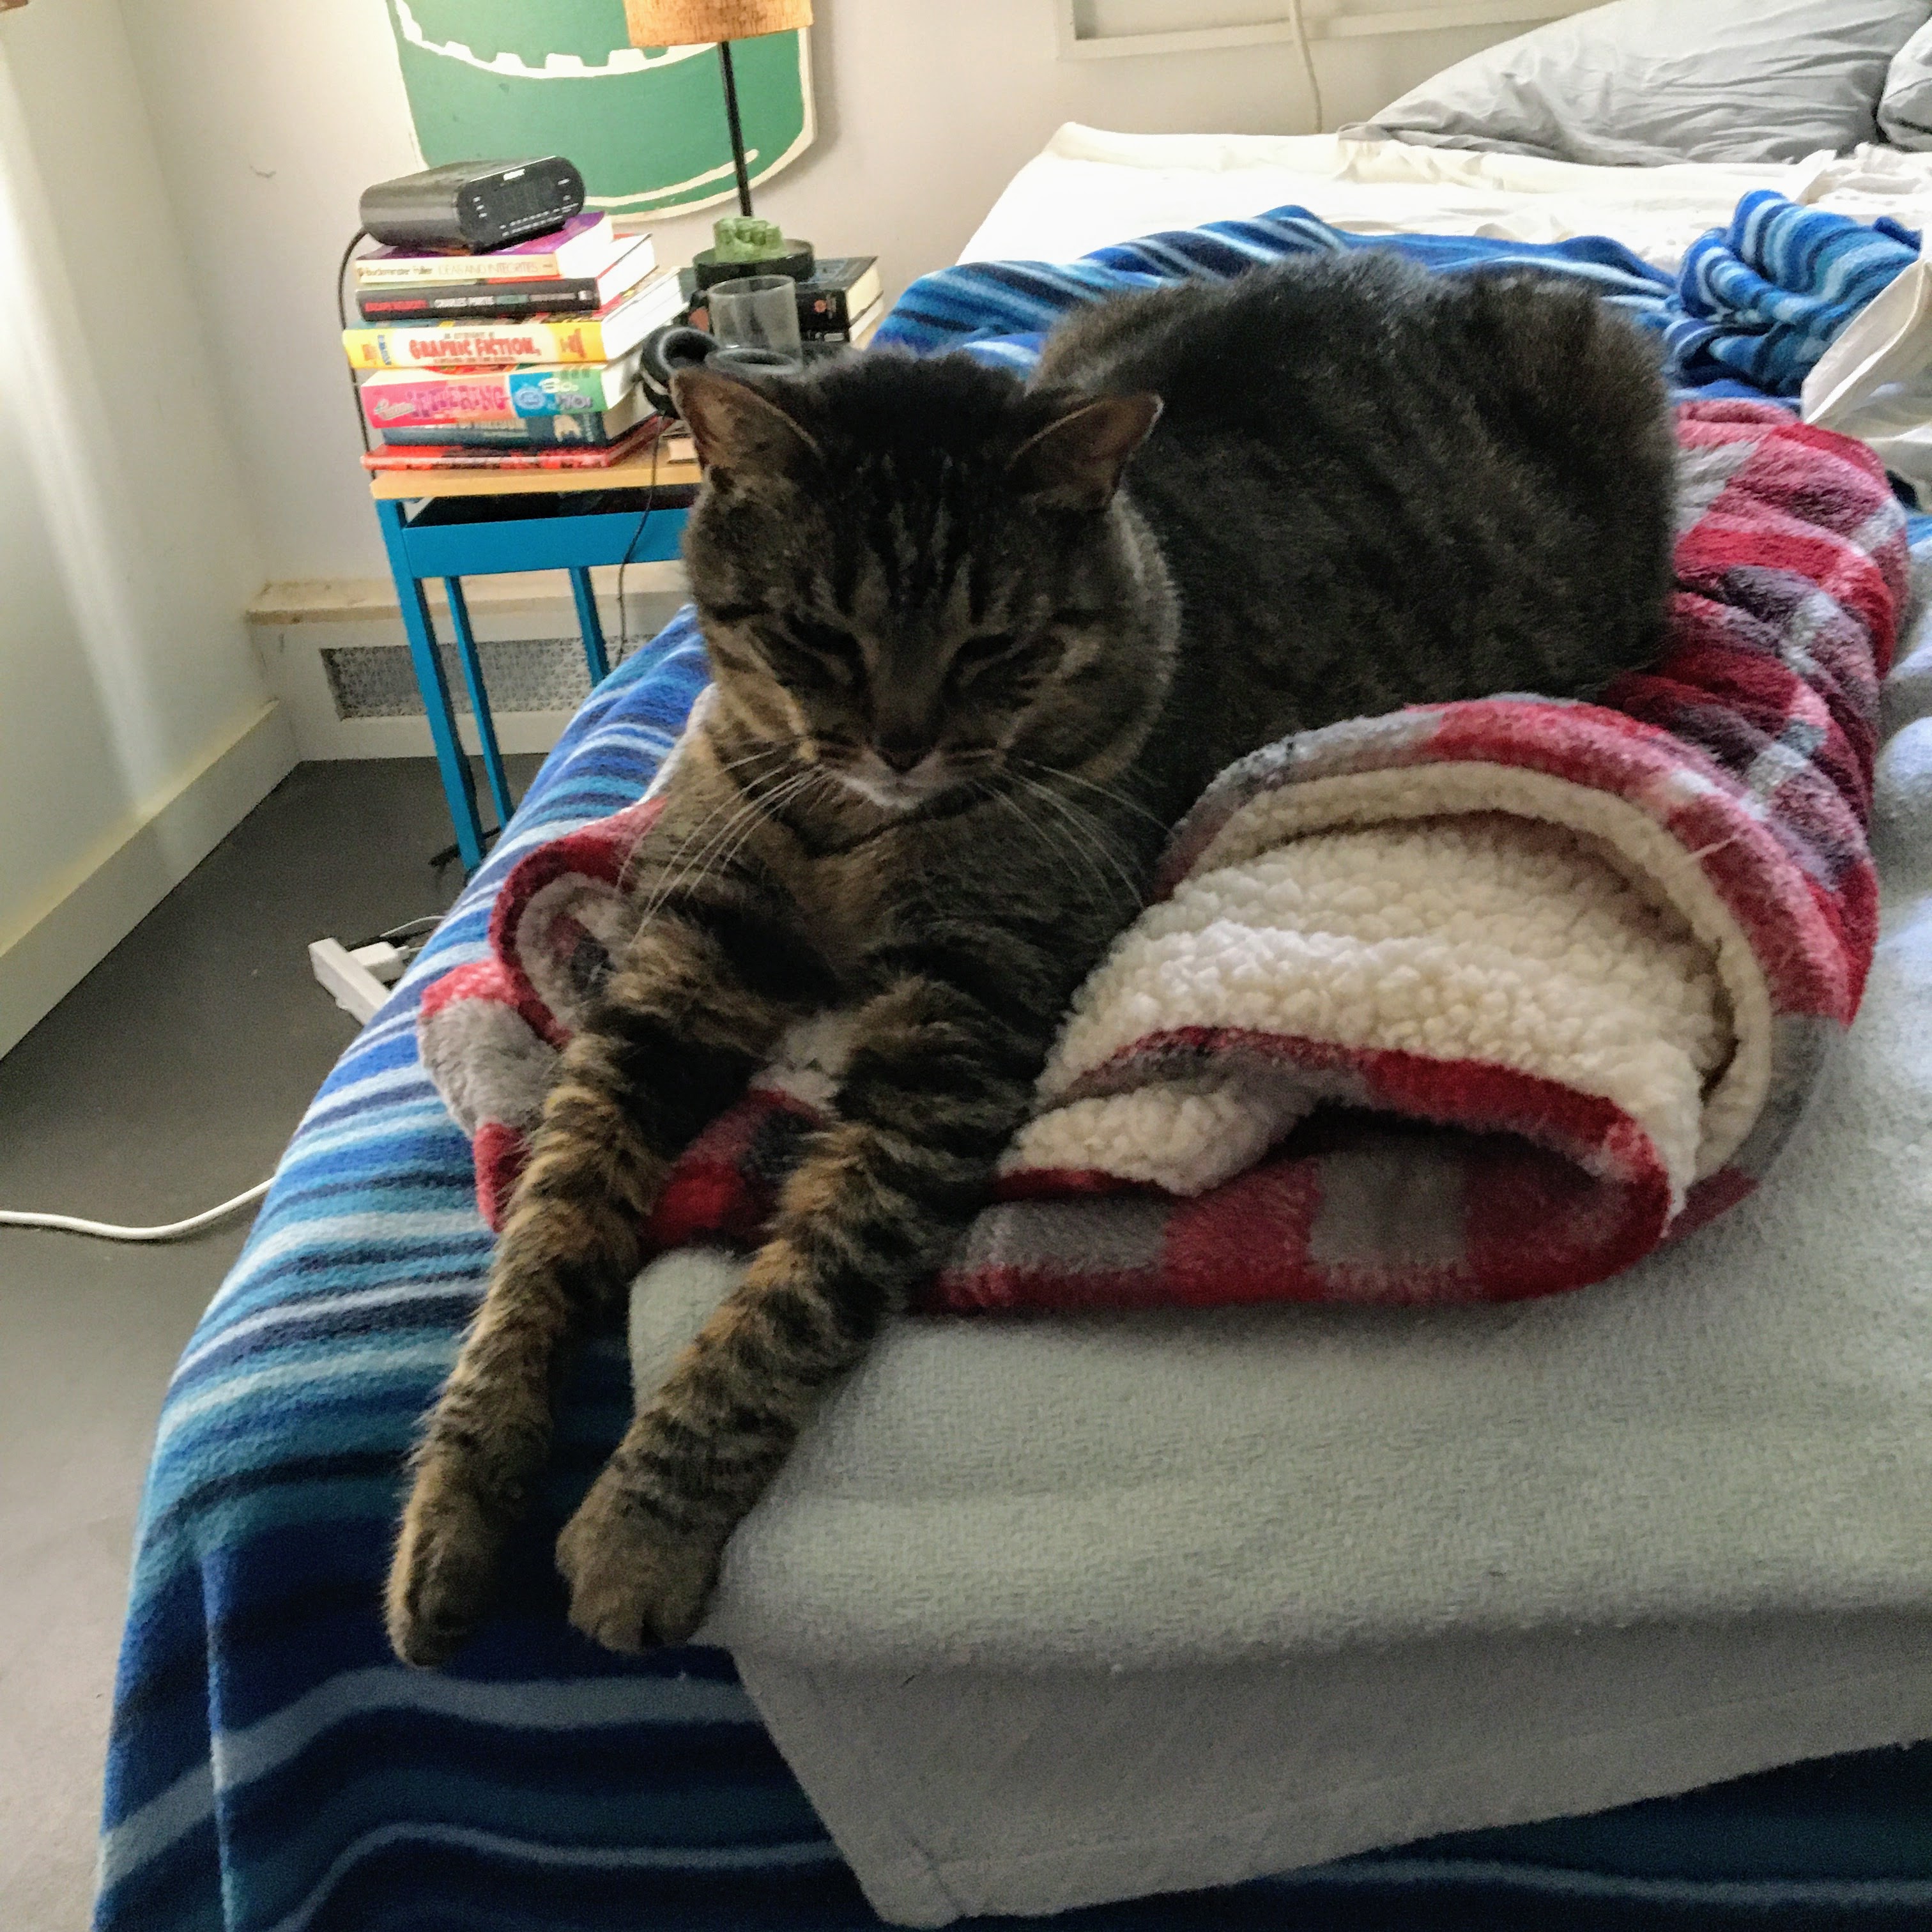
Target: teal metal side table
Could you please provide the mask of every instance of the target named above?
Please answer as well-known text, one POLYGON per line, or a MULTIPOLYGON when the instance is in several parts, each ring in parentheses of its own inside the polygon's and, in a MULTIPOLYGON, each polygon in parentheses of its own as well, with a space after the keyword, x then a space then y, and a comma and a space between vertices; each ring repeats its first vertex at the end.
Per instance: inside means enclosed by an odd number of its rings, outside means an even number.
POLYGON ((482 863, 485 834, 424 586, 430 580, 442 579, 448 602, 454 651, 472 711, 484 770, 500 826, 513 808, 462 584, 465 577, 554 569, 566 572, 571 581, 585 656, 593 686, 610 668, 590 578, 591 568, 674 560, 699 472, 694 461, 644 458, 602 471, 390 472, 371 483, 416 678, 422 696, 462 862, 466 872, 482 863))

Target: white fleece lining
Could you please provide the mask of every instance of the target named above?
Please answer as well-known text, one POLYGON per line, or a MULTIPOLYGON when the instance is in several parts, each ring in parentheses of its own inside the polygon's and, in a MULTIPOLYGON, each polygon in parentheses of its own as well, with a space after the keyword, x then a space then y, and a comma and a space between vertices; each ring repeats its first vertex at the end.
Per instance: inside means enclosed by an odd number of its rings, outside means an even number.
MULTIPOLYGON (((1761 1113, 1770 1086, 1772 1037, 1771 992, 1747 934, 1693 854, 1641 808, 1617 796, 1525 767, 1470 761, 1343 774, 1300 782, 1261 794, 1232 816, 1193 863, 1193 877, 1312 833, 1340 827, 1472 812, 1494 812, 1562 826, 1595 842, 1600 855, 1642 893, 1672 906, 1712 958, 1725 999, 1734 1046, 1730 1060, 1706 1094, 1693 1178, 1701 1179, 1720 1169, 1743 1143, 1761 1113)), ((1687 799, 1708 789, 1708 781, 1680 767, 1666 782, 1687 799)))
MULTIPOLYGON (((1640 896, 1590 842, 1564 828, 1485 812, 1313 833, 1193 875, 1144 916, 1082 990, 1042 1082, 1042 1099, 1055 1098, 1154 1033, 1189 1026, 1225 1029, 1509 1069, 1608 1100, 1647 1132, 1670 1178, 1674 1212, 1690 1185, 1701 1132, 1702 1087, 1730 1055, 1730 1031, 1712 962, 1672 908, 1640 896)), ((1094 1168, 1195 1195, 1246 1168, 1333 1088, 1327 1078, 1297 1079, 1291 1066, 1258 1080, 1250 1064, 1172 1093, 1156 1081, 1130 1096, 1075 1103, 1034 1122, 1016 1150, 1025 1165, 1094 1168)))
MULTIPOLYGON (((1105 1088, 1108 1062, 1149 1037, 1186 1027, 1221 1027, 1508 1066, 1610 1100, 1648 1132, 1670 1177, 1675 1208, 1692 1184, 1724 1166, 1755 1124, 1769 1084, 1772 999, 1750 944, 1691 854, 1640 807, 1610 794, 1520 767, 1462 762, 1308 779, 1260 794, 1230 816, 1171 896, 1142 914, 1081 988, 1038 1086, 1040 1112, 1009 1148, 1001 1170, 1096 1172, 1192 1196, 1252 1166, 1320 1101, 1373 1104, 1362 1077, 1346 1066, 1316 1071, 1230 1060, 1194 1074, 1105 1088)), ((828 1105, 848 1047, 849 1016, 829 1015, 792 1030, 758 1084, 828 1105)), ((1664 782, 1694 796, 1706 782, 1681 771, 1664 782)))
POLYGON ((1286 1078, 1258 1090, 1246 1077, 1180 1082, 1156 1082, 1110 1096, 1076 1100, 1054 1108, 1022 1127, 1002 1162, 1003 1173, 1019 1169, 1101 1173, 1126 1180, 1150 1184, 1174 1194, 1193 1196, 1256 1163, 1321 1098, 1311 1083, 1286 1078))

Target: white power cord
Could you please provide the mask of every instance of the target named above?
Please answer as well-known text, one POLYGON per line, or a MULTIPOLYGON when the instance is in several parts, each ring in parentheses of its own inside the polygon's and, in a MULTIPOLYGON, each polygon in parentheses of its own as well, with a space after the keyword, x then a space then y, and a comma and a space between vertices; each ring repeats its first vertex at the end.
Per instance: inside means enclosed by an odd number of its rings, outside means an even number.
POLYGON ((224 1220, 265 1196, 272 1184, 266 1180, 218 1206, 174 1224, 144 1228, 119 1226, 58 1214, 0 1210, 0 1225, 74 1233, 124 1242, 158 1242, 180 1238, 224 1220))
MULTIPOLYGON (((351 951, 332 940, 318 942, 309 949, 317 976, 346 1009, 366 1021, 440 920, 431 916, 407 922, 351 951)), ((0 1210, 0 1226, 71 1233, 121 1242, 152 1244, 179 1239, 227 1219, 265 1197, 272 1184, 267 1180, 212 1209, 174 1223, 150 1227, 128 1226, 59 1214, 0 1210)))
POLYGON ((1320 132, 1325 125, 1326 116, 1323 98, 1310 44, 1310 38, 1304 14, 1303 0, 1289 0, 1289 14, 1292 28, 1310 91, 1315 120, 1315 131, 1320 132))

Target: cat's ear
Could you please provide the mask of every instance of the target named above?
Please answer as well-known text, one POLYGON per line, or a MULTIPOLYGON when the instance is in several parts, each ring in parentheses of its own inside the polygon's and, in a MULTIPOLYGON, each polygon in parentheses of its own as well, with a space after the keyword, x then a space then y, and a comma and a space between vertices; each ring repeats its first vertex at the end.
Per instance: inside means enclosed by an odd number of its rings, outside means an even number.
POLYGON ((774 400, 742 381, 699 368, 676 373, 670 385, 674 402, 692 435, 701 464, 706 472, 787 474, 820 453, 818 445, 798 422, 774 400))
POLYGON ((1084 400, 1022 444, 1008 465, 1008 475, 1022 493, 1054 507, 1094 510, 1106 508, 1118 488, 1126 465, 1152 429, 1162 406, 1157 395, 1143 393, 1084 400))

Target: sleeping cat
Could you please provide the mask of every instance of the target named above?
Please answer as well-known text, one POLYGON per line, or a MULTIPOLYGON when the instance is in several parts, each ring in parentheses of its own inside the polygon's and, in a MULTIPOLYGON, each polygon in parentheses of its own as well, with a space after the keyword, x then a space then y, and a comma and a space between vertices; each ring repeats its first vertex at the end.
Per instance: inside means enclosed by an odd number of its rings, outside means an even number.
POLYGON ((676 392, 706 472, 685 548, 716 686, 682 746, 632 881, 643 923, 566 1054, 503 1228, 486 1298, 418 1448, 388 1596, 392 1642, 413 1664, 444 1659, 484 1612, 500 1548, 545 1466, 560 1364, 587 1328, 614 1318, 643 1256, 639 1230, 674 1159, 735 1097, 790 1023, 830 1006, 850 1011, 856 1040, 837 1114, 810 1144, 746 1276, 642 1411, 557 1544, 576 1625, 619 1650, 683 1640, 699 1622, 728 1536, 778 1468, 816 1401, 947 1254, 1019 1122, 1068 997, 1139 908, 1167 827, 1228 761, 1293 730, 1410 704, 1521 690, 1583 694, 1654 654, 1669 580, 1673 446, 1656 358, 1636 329, 1575 285, 1528 276, 1436 278, 1373 252, 1295 262, 1220 285, 1186 283, 1096 306, 1058 329, 1028 383, 960 356, 919 361, 876 352, 786 382, 685 374, 676 392))

